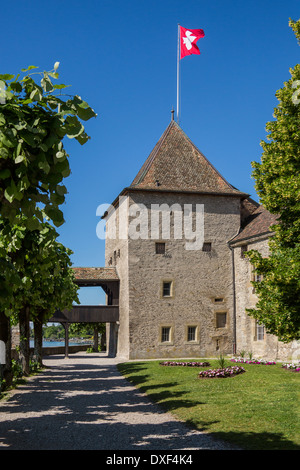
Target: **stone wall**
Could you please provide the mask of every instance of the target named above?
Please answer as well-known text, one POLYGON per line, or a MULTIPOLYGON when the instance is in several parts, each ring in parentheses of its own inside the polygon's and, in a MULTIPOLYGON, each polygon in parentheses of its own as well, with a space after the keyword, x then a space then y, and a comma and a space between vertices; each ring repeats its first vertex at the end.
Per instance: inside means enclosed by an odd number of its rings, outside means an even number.
MULTIPOLYGON (((241 256, 241 244, 234 247, 234 253, 236 297, 236 320, 237 342, 237 355, 242 351, 251 352, 255 358, 262 358, 272 360, 278 360, 287 361, 300 359, 300 342, 294 341, 290 343, 286 344, 278 340, 276 336, 265 333, 262 340, 257 335, 256 320, 246 314, 246 309, 255 307, 257 300, 254 287, 251 282, 254 278, 253 268, 249 261, 241 256)), ((266 258, 269 254, 268 237, 263 238, 259 238, 248 240, 247 249, 259 251, 266 258)))
POLYGON ((119 357, 129 358, 129 344, 128 340, 129 336, 129 291, 128 268, 128 240, 122 237, 122 233, 119 233, 119 228, 122 223, 120 214, 128 205, 128 200, 124 199, 122 204, 126 205, 118 208, 106 218, 106 229, 107 237, 105 243, 105 267, 115 266, 120 280, 119 301, 119 322, 116 324, 107 324, 107 349, 111 350, 111 342, 113 336, 117 345, 116 355, 119 357))
POLYGON ((240 202, 238 198, 192 194, 184 194, 134 192, 130 193, 130 204, 144 204, 149 210, 152 204, 167 204, 170 208, 174 203, 182 205, 193 204, 193 211, 196 204, 204 204, 204 241, 211 243, 212 248, 210 252, 199 250, 186 250, 186 239, 174 239, 173 233, 175 216, 175 210, 171 216, 171 240, 161 236, 152 240, 150 231, 145 239, 128 239, 127 244, 122 240, 108 241, 106 247, 106 263, 110 260, 112 253, 120 248, 120 258, 115 261, 120 279, 121 293, 119 340, 118 354, 132 359, 170 357, 195 357, 232 352, 233 334, 233 286, 231 254, 227 241, 237 233, 240 225, 240 202), (172 281, 172 297, 162 297, 162 281, 172 281), (171 331, 170 341, 164 343, 161 337, 162 327, 169 327, 171 331), (156 254, 155 243, 160 240, 165 242, 166 250, 165 254, 156 254), (226 326, 217 328, 217 313, 226 313, 226 326), (196 328, 195 341, 188 341, 187 332, 189 326, 196 328))

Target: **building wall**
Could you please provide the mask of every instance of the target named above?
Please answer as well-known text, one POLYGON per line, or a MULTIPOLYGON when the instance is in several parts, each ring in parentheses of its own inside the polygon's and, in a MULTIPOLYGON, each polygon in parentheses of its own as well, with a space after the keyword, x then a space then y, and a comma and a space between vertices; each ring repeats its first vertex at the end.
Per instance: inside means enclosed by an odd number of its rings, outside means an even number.
MULTIPOLYGON (((129 358, 196 357, 232 352, 233 333, 233 286, 231 254, 227 241, 236 234, 240 226, 240 203, 239 198, 197 195, 162 193, 132 192, 130 196, 130 204, 142 204, 150 210, 151 204, 180 204, 182 208, 186 204, 200 204, 204 204, 204 242, 212 242, 212 251, 186 250, 186 240, 160 237, 166 244, 166 254, 162 255, 155 252, 155 244, 158 240, 151 239, 149 231, 147 239, 128 239, 129 325, 129 358), (166 298, 162 296, 162 284, 164 280, 173 282, 173 296, 166 298), (216 328, 216 314, 226 312, 227 320, 225 327, 216 328), (163 343, 161 339, 161 327, 171 327, 171 341, 163 343), (187 326, 196 326, 196 340, 192 343, 187 341, 187 326), (215 299, 224 299, 216 302, 215 299)), ((120 354, 126 340, 120 337, 120 354)), ((171 218, 171 235, 173 234, 174 212, 171 218)), ((120 332, 122 320, 120 316, 120 332)))
POLYGON ((129 334, 129 290, 128 267, 128 239, 122 239, 119 232, 120 222, 120 211, 119 206, 111 215, 106 218, 106 231, 108 235, 105 242, 105 267, 115 266, 118 275, 120 279, 119 304, 119 320, 118 324, 107 324, 107 338, 108 340, 107 349, 110 350, 110 343, 112 334, 116 337, 116 343, 117 347, 116 354, 119 357, 129 358, 129 344, 128 340, 129 334))
MULTIPOLYGON (((256 321, 246 313, 246 309, 255 307, 257 299, 252 283, 253 277, 253 268, 249 261, 241 256, 241 245, 234 247, 234 259, 236 279, 235 283, 236 293, 236 320, 237 342, 237 355, 242 351, 251 352, 255 358, 262 358, 270 360, 278 360, 287 361, 300 359, 300 342, 294 341, 288 344, 278 341, 276 336, 265 333, 263 339, 258 338, 256 332, 256 321)), ((269 255, 268 239, 266 236, 264 239, 248 240, 247 250, 258 250, 265 258, 269 255)))

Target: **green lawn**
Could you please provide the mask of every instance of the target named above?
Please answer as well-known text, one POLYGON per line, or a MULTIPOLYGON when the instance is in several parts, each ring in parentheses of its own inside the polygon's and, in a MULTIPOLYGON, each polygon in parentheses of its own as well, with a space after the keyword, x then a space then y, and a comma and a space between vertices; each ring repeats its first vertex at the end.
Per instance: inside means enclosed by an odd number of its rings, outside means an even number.
MULTIPOLYGON (((228 378, 198 378, 198 371, 210 368, 219 368, 218 360, 203 359, 196 359, 201 362, 208 361, 212 366, 203 368, 176 366, 161 366, 159 361, 131 362, 118 365, 119 371, 132 383, 146 393, 155 402, 192 426, 223 440, 229 441, 245 449, 270 450, 300 450, 299 415, 299 393, 300 373, 289 370, 283 369, 280 364, 272 365, 250 364, 234 364, 227 360, 226 366, 240 365, 244 367, 247 372, 228 378)), ((184 359, 181 361, 190 362, 191 360, 184 359)))

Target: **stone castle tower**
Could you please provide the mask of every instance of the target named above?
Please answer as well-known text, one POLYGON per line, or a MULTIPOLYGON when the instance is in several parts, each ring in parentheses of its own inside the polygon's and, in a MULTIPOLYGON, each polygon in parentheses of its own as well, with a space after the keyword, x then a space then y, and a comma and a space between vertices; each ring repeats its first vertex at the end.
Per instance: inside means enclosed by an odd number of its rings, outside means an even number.
POLYGON ((244 219, 257 208, 257 204, 227 182, 190 140, 176 122, 172 120, 131 184, 125 188, 111 206, 106 215, 106 266, 115 266, 120 280, 119 326, 111 334, 117 335, 117 354, 127 358, 200 357, 234 352, 236 345, 234 306, 234 286, 232 260, 232 249, 229 243, 239 232, 244 219))

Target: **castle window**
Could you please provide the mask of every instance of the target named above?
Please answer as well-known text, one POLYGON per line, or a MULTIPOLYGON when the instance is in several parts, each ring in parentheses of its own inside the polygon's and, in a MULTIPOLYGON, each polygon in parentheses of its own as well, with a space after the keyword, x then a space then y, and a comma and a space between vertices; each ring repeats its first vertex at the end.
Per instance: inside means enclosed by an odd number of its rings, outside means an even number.
POLYGON ((170 342, 171 340, 171 327, 162 327, 161 330, 161 342, 170 342))
POLYGON ((216 327, 219 328, 225 328, 226 326, 227 313, 225 312, 220 312, 216 313, 216 327))
POLYGON ((212 246, 211 242, 207 242, 203 243, 202 251, 205 252, 210 252, 212 247, 212 246))
POLYGON ((224 301, 224 299, 222 298, 216 298, 213 300, 217 303, 220 303, 224 301))
POLYGON ((159 242, 158 242, 155 244, 156 248, 156 254, 165 254, 165 243, 159 242))
POLYGON ((241 248, 241 258, 245 258, 245 252, 249 251, 248 250, 248 246, 246 245, 242 245, 241 248))
POLYGON ((172 281, 163 281, 162 292, 162 296, 165 297, 172 297, 173 293, 172 290, 172 281))
POLYGON ((260 324, 256 321, 256 340, 260 341, 264 340, 264 325, 260 324))
MULTIPOLYGON (((262 275, 255 272, 252 275, 252 280, 253 282, 257 282, 258 283, 262 281, 262 275)), ((252 293, 255 294, 256 290, 256 289, 253 285, 252 293)))
POLYGON ((262 278, 262 276, 260 274, 256 273, 254 273, 254 282, 261 282, 262 278))
POLYGON ((187 335, 187 340, 188 342, 192 342, 196 341, 196 328, 198 327, 194 326, 188 326, 187 335))

